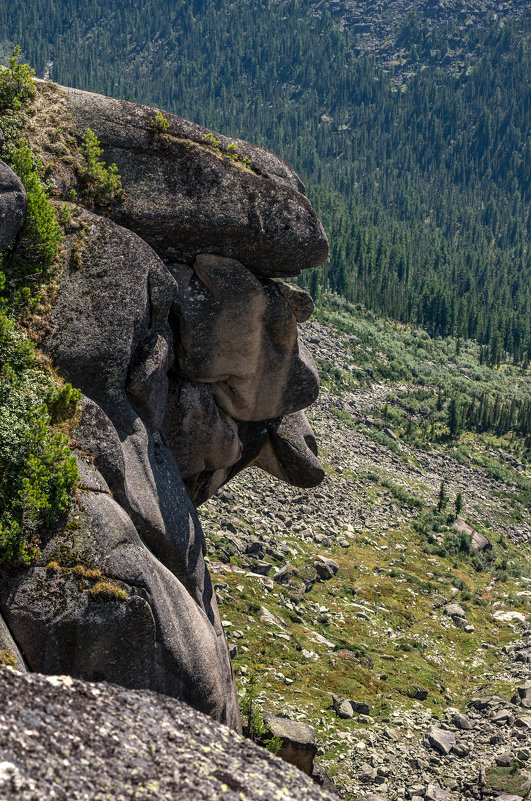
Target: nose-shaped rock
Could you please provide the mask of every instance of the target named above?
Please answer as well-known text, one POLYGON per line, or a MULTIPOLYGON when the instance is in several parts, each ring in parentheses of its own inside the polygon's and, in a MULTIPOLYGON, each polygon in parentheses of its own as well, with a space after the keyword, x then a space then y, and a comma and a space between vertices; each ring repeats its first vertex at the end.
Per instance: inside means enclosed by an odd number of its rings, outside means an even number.
POLYGON ((312 487, 317 485, 324 479, 324 472, 317 457, 317 443, 313 432, 303 411, 285 416, 277 430, 270 432, 269 440, 253 464, 287 483, 300 487, 312 487))
POLYGON ((107 161, 116 163, 126 192, 123 202, 112 207, 109 212, 113 219, 141 236, 164 258, 191 263, 198 253, 210 252, 239 260, 259 276, 279 277, 293 275, 322 263, 328 252, 328 242, 322 225, 304 194, 304 187, 290 166, 268 151, 239 140, 230 140, 171 114, 165 114, 169 125, 166 133, 152 133, 155 109, 78 90, 64 89, 80 138, 89 127, 99 137, 107 161))

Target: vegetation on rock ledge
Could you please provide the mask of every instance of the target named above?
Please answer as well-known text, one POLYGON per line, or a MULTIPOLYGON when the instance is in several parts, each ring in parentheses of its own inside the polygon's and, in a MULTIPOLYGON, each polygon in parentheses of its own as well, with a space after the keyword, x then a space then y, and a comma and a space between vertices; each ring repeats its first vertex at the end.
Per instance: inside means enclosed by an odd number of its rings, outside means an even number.
POLYGON ((2 156, 22 180, 28 199, 26 222, 17 247, 0 255, 0 413, 0 564, 29 563, 38 553, 41 528, 53 525, 71 504, 78 476, 76 462, 70 451, 68 440, 59 425, 72 416, 80 397, 80 393, 69 385, 62 386, 20 327, 21 322, 29 323, 33 312, 42 311, 47 287, 56 269, 62 233, 43 180, 44 166, 21 135, 35 94, 31 68, 19 63, 19 49, 15 48, 8 67, 0 70, 0 124, 6 138, 2 156))

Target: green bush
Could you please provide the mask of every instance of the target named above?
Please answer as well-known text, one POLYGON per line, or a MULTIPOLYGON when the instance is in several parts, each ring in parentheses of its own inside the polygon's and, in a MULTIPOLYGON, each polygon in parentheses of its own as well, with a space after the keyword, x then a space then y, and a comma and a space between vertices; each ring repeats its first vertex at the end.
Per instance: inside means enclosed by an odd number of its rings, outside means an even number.
POLYGON ((242 727, 244 736, 263 746, 273 753, 277 753, 282 746, 282 739, 274 736, 267 736, 270 734, 257 704, 257 696, 256 671, 251 669, 247 686, 244 694, 240 701, 240 709, 242 717, 242 727))
POLYGON ((454 555, 461 553, 470 553, 471 537, 464 532, 458 531, 451 531, 444 537, 444 547, 449 554, 454 555))
POLYGON ((82 139, 80 151, 81 155, 81 178, 83 185, 83 197, 86 202, 101 205, 105 205, 123 198, 123 190, 117 167, 114 163, 107 167, 101 157, 103 153, 98 138, 91 129, 87 129, 82 139))
POLYGON ((40 176, 43 169, 43 163, 34 157, 29 147, 22 144, 13 152, 12 167, 20 179, 26 191, 27 197, 27 211, 25 231, 25 236, 29 242, 29 259, 31 263, 45 269, 49 267, 55 259, 61 238, 61 229, 58 223, 54 209, 48 200, 48 195, 40 176))
POLYGON ((70 451, 66 437, 51 428, 51 417, 47 402, 53 395, 53 379, 37 362, 32 345, 18 330, 4 312, 0 313, 0 563, 18 564, 30 562, 38 553, 40 531, 45 527, 53 525, 71 503, 78 476, 76 462, 70 451))
POLYGON ((35 74, 34 70, 27 64, 19 64, 21 49, 17 45, 8 61, 9 67, 0 66, 0 115, 9 110, 16 111, 26 102, 35 96, 35 88, 33 78, 35 74))
POLYGON ((169 130, 169 123, 159 109, 155 116, 151 121, 148 127, 149 132, 155 135, 165 133, 169 130))
POLYGON ((0 565, 28 564, 38 553, 42 529, 54 525, 72 501, 78 476, 76 463, 64 434, 53 427, 54 423, 68 419, 75 411, 80 394, 69 385, 59 386, 53 375, 35 355, 33 343, 17 328, 17 312, 26 311, 31 298, 41 299, 41 287, 50 280, 50 268, 55 263, 61 238, 61 230, 43 182, 44 166, 21 136, 28 117, 26 108, 35 94, 33 71, 29 66, 19 64, 20 48, 15 48, 8 67, 0 67, 0 122, 6 141, 2 156, 18 175, 26 190, 28 206, 23 234, 16 246, 0 256, 0 291, 6 295, 0 299, 0 565))

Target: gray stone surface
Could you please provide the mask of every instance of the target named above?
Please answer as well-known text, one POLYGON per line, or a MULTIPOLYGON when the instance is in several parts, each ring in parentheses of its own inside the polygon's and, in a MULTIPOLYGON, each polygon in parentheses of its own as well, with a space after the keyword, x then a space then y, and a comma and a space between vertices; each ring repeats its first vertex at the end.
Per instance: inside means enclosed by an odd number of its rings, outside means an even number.
POLYGON ((445 614, 453 618, 459 618, 466 619, 466 613, 460 605, 456 603, 453 603, 445 605, 444 610, 445 614))
POLYGON ((117 164, 126 193, 125 201, 110 210, 114 220, 136 232, 166 258, 190 262, 198 253, 215 253, 237 259, 262 276, 296 275, 303 269, 318 265, 327 257, 328 245, 324 229, 303 193, 304 187, 290 166, 268 151, 238 140, 231 140, 216 134, 221 150, 215 151, 203 142, 208 130, 168 113, 169 132, 156 137, 148 130, 156 110, 149 107, 65 87, 67 99, 80 138, 89 127, 100 139, 106 159, 117 164), (250 169, 223 156, 223 151, 233 141, 240 155, 251 159, 250 169))
POLYGON ((279 427, 275 430, 270 432, 268 443, 262 449, 253 464, 289 484, 305 488, 318 485, 324 479, 324 472, 317 457, 317 442, 303 410, 284 417, 279 427))
POLYGON ((444 755, 449 754, 456 742, 456 737, 453 732, 433 726, 428 730, 428 739, 431 746, 440 753, 444 755))
POLYGON ((429 784, 426 789, 424 797, 425 801, 452 801, 456 798, 452 793, 445 789, 433 784, 429 784))
MULTIPOLYGON (((26 671, 26 666, 23 657, 0 613, 0 656, 3 656, 4 661, 14 661, 14 667, 20 671, 26 671)), ((0 664, 2 664, 3 660, 0 660, 0 664)))
POLYGON ((320 388, 317 370, 310 355, 298 341, 297 322, 287 301, 273 281, 260 281, 240 262, 211 255, 201 255, 194 261, 194 272, 177 276, 179 291, 176 303, 180 325, 176 354, 177 368, 180 375, 190 380, 209 384, 217 404, 223 412, 240 421, 258 421, 274 418, 300 410, 314 401, 320 388))
MULTIPOLYGON (((238 160, 223 154, 230 141, 220 137, 219 152, 203 141, 207 131, 170 114, 168 135, 150 132, 154 109, 73 90, 62 90, 40 83, 43 105, 53 96, 73 148, 89 127, 100 137, 107 161, 117 161, 126 193, 109 204, 102 215, 78 205, 72 211, 64 242, 64 263, 43 346, 61 376, 82 391, 81 416, 73 437, 81 477, 76 509, 43 539, 41 555, 29 567, 10 573, 0 586, 0 610, 21 667, 48 673, 62 672, 90 679, 104 678, 131 687, 150 688, 177 697, 237 729, 240 723, 232 669, 205 558, 206 543, 195 508, 275 442, 273 473, 286 480, 307 487, 322 480, 315 439, 301 410, 316 398, 319 387, 316 365, 298 338, 297 322, 308 319, 314 303, 303 289, 272 281, 268 276, 294 274, 321 261, 327 253, 326 236, 293 169, 269 152, 241 142, 238 160)), ((16 177, 0 161, 0 244, 9 244, 22 224, 26 198, 16 177)), ((58 154, 59 191, 81 188, 72 158, 58 154)))
POLYGON ((308 775, 312 775, 314 764, 314 759, 318 747, 314 729, 307 724, 271 715, 264 715, 264 721, 272 736, 280 738, 283 744, 277 755, 287 762, 294 765, 308 775))
POLYGON ((92 680, 106 680, 137 688, 150 688, 179 698, 235 728, 239 726, 238 707, 226 644, 210 579, 200 552, 195 567, 184 565, 180 576, 167 569, 143 544, 131 520, 111 496, 103 492, 81 491, 74 525, 52 537, 31 569, 8 576, 0 588, 0 609, 31 670, 46 673, 63 673, 92 680), (104 598, 92 591, 103 580, 126 592, 126 599, 104 598), (88 571, 100 571, 94 579, 88 571))
POLYGON ((354 711, 351 704, 349 700, 343 697, 334 694, 332 697, 332 701, 333 707, 336 713, 339 718, 348 719, 352 718, 354 715, 354 711))
POLYGON ((24 674, 0 668, 0 797, 8 801, 48 801, 53 798, 81 801, 98 798, 102 801, 142 798, 148 801, 255 801, 333 801, 335 796, 322 790, 307 776, 268 752, 180 702, 149 691, 133 691, 106 684, 90 684, 63 678, 24 674))
POLYGON ((24 222, 27 203, 26 194, 20 181, 15 174, 4 162, 0 161, 0 253, 6 250, 9 245, 13 242, 24 222))

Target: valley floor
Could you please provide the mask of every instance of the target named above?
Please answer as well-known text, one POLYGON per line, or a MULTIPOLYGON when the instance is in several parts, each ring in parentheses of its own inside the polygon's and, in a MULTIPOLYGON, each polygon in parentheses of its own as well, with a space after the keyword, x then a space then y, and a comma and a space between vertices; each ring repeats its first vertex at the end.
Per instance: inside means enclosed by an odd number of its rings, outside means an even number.
POLYGON ((202 508, 213 576, 241 693, 254 675, 261 709, 313 724, 320 740, 320 760, 345 798, 358 799, 372 792, 387 800, 415 797, 438 801, 496 797, 503 790, 522 798, 531 786, 531 575, 531 525, 518 493, 527 477, 524 465, 512 456, 519 484, 492 475, 477 457, 487 451, 493 461, 500 452, 484 438, 462 435, 467 451, 444 441, 420 449, 380 424, 381 409, 413 386, 409 381, 375 380, 370 384, 342 380, 352 373, 352 335, 314 321, 305 325, 302 335, 321 365, 334 364, 337 380, 328 380, 325 368, 322 393, 308 415, 318 440, 326 480, 313 491, 289 487, 254 469, 245 471, 202 508), (464 499, 463 519, 488 538, 493 548, 482 554, 455 549, 453 525, 431 525, 443 481, 449 513, 458 492, 464 499), (354 702, 346 718, 337 716, 331 694, 354 702))

